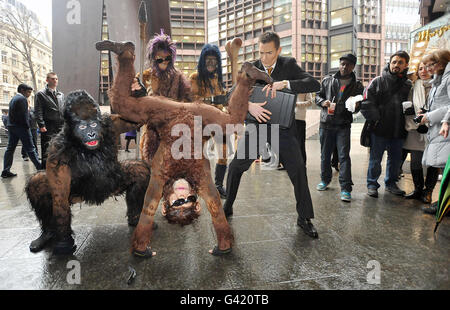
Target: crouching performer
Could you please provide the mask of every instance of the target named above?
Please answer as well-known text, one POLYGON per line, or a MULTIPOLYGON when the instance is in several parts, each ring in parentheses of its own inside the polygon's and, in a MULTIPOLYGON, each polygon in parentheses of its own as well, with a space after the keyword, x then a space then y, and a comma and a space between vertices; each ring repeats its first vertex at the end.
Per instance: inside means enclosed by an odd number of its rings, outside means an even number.
POLYGON ((66 99, 64 113, 65 124, 62 131, 52 139, 49 149, 49 155, 45 172, 39 172, 31 177, 27 183, 25 190, 30 203, 41 226, 42 232, 39 238, 31 242, 30 247, 31 252, 37 252, 43 249, 50 241, 54 241, 53 253, 57 255, 71 254, 77 249, 72 236, 71 221, 71 205, 78 202, 82 202, 99 205, 112 196, 126 194, 128 224, 136 227, 141 212, 146 189, 148 185, 150 174, 150 167, 143 161, 130 160, 119 162, 117 158, 117 150, 116 139, 118 134, 138 128, 138 124, 125 121, 116 115, 102 115, 98 105, 90 95, 84 91, 76 91, 69 94, 66 99))
MULTIPOLYGON (((154 218, 159 202, 163 197, 163 212, 171 223, 188 224, 195 218, 194 214, 199 212, 198 196, 204 200, 211 215, 217 239, 217 245, 209 252, 214 255, 221 255, 231 252, 233 236, 224 214, 221 204, 220 197, 212 180, 209 161, 200 154, 198 148, 194 148, 194 116, 201 116, 202 121, 201 126, 202 131, 208 124, 217 124, 225 133, 227 124, 243 124, 248 108, 248 103, 251 87, 257 79, 272 83, 269 76, 249 63, 244 63, 235 90, 230 99, 228 113, 223 112, 210 105, 199 103, 176 102, 167 98, 148 96, 137 98, 131 96, 131 86, 135 75, 134 62, 135 56, 134 52, 135 48, 132 42, 120 43, 109 41, 103 41, 96 44, 97 50, 109 50, 117 54, 119 63, 118 70, 113 86, 109 93, 111 105, 116 112, 129 121, 139 123, 150 124, 155 127, 160 135, 161 142, 151 163, 151 176, 139 221, 132 238, 131 250, 134 255, 142 257, 151 257, 156 254, 150 249, 150 243, 154 218), (183 148, 183 152, 188 151, 193 156, 174 159, 171 150, 180 138, 176 136, 179 132, 172 134, 172 130, 179 124, 187 125, 190 130, 189 147, 183 148)), ((207 136, 202 138, 202 145, 211 137, 207 136)))

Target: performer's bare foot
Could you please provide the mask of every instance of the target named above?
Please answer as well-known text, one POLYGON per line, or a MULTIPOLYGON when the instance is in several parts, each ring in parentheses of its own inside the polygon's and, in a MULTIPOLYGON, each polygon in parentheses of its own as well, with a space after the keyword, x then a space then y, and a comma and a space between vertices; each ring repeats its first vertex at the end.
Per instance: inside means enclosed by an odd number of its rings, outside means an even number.
POLYGON ((269 84, 273 84, 273 80, 266 72, 259 69, 249 62, 244 62, 241 70, 245 72, 251 79, 264 81, 269 84))
POLYGON ((133 42, 127 41, 129 42, 117 42, 108 40, 104 40, 96 43, 96 49, 100 51, 101 51, 107 50, 119 55, 126 51, 130 51, 133 55, 135 50, 135 46, 133 42))

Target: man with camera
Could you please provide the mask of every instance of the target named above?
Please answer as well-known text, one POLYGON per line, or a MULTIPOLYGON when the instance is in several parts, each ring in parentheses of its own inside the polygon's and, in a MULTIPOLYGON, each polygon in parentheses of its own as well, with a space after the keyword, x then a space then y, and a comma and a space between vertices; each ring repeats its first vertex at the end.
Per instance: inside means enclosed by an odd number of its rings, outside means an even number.
POLYGON ((406 193, 396 185, 399 170, 402 160, 402 149, 404 141, 407 135, 405 128, 405 117, 404 113, 403 102, 407 101, 412 84, 407 78, 408 65, 410 57, 406 51, 398 51, 390 57, 390 62, 383 71, 381 75, 372 80, 364 92, 364 99, 361 105, 361 112, 370 125, 370 154, 367 178, 368 195, 377 198, 380 185, 377 180, 381 174, 381 163, 384 152, 387 151, 388 155, 385 182, 385 189, 390 192, 396 195, 402 196, 406 193))

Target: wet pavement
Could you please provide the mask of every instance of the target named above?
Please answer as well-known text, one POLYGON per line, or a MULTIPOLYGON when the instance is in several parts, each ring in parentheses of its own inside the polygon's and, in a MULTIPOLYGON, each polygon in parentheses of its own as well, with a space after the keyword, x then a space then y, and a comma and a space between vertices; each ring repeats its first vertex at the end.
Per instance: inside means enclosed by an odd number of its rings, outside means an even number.
MULTIPOLYGON (((201 217, 192 225, 181 227, 168 224, 157 210, 156 221, 160 227, 153 233, 152 246, 157 255, 149 260, 134 259, 129 253, 130 239, 133 229, 127 226, 125 198, 110 199, 101 206, 74 205, 72 225, 78 247, 73 256, 54 257, 49 248, 37 254, 29 252, 29 243, 39 235, 40 229, 24 195, 24 185, 27 177, 35 172, 31 162, 23 162, 17 150, 12 171, 18 173, 18 177, 0 180, 0 289, 240 289, 262 289, 287 290, 310 289, 450 289, 449 271, 450 263, 450 220, 445 218, 436 235, 433 234, 434 216, 422 214, 420 202, 405 200, 384 191, 384 186, 380 187, 378 200, 366 195, 367 149, 359 146, 360 123, 353 126, 351 159, 354 186, 352 203, 340 202, 338 176, 335 171, 328 191, 319 192, 314 189, 320 180, 320 151, 318 139, 307 140, 308 175, 315 213, 314 223, 319 233, 319 239, 310 239, 296 224, 295 200, 292 186, 285 171, 264 170, 256 163, 243 177, 234 209, 234 214, 229 221, 236 237, 233 252, 225 257, 213 257, 208 252, 215 244, 215 237, 209 213, 203 207, 201 217), (137 276, 131 285, 126 285, 130 265, 136 270, 137 276), (77 267, 79 262, 81 284, 72 284, 77 267), (380 269, 379 280, 373 276, 380 269)), ((407 192, 413 189, 408 160, 405 164, 405 176, 398 185, 407 192)), ((120 158, 134 156, 121 151, 120 158)), ((433 198, 439 194, 436 187, 433 198)), ((2 162, 5 149, 0 154, 2 162)))

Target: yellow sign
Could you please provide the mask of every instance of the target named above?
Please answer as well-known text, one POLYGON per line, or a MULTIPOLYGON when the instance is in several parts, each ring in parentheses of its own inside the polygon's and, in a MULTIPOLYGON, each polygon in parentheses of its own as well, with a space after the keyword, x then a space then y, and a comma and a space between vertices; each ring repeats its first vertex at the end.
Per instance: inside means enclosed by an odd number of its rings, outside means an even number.
POLYGON ((437 35, 437 36, 442 37, 446 31, 450 29, 450 25, 446 25, 437 29, 432 32, 430 32, 430 29, 425 30, 417 34, 418 36, 418 42, 423 41, 428 41, 433 37, 437 35))

